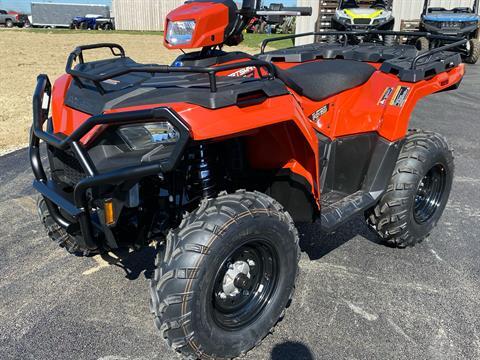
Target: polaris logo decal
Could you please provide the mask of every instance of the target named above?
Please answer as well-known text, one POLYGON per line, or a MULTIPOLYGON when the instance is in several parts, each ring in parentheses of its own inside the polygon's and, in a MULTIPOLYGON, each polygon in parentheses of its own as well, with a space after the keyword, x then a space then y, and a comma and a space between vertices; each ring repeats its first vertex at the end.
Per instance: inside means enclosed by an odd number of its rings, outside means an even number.
POLYGON ((393 92, 393 87, 387 87, 384 91, 381 97, 378 102, 378 105, 383 106, 385 105, 388 99, 393 92))
POLYGON ((396 89, 391 101, 390 100, 390 105, 396 106, 398 107, 402 107, 406 101, 407 100, 410 89, 410 87, 404 86, 398 86, 396 89))
POLYGON ((228 75, 228 76, 233 77, 251 77, 254 75, 255 67, 253 66, 250 66, 243 68, 236 71, 228 75))
POLYGON ((329 104, 327 104, 313 113, 312 114, 310 117, 311 120, 315 122, 317 122, 320 118, 322 116, 326 113, 328 112, 329 108, 329 104))

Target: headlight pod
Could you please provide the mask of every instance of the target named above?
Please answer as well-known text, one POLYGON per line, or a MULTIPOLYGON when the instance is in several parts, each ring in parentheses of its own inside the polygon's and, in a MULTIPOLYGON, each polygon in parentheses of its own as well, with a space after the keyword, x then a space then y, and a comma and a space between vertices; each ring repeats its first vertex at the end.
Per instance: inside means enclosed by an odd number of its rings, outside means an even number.
POLYGON ((151 123, 125 125, 118 128, 117 131, 126 144, 133 150, 147 150, 161 144, 172 144, 179 140, 179 132, 168 122, 153 122, 151 123))
POLYGON ((180 136, 179 132, 168 122, 153 122, 151 123, 135 124, 122 126, 117 129, 117 133, 125 143, 132 151, 138 152, 142 153, 141 162, 147 162, 167 159, 171 154, 180 136))
POLYGON ((182 45, 190 43, 192 41, 193 33, 195 29, 195 20, 185 20, 183 21, 169 21, 167 27, 167 31, 165 39, 167 42, 173 45, 182 45))

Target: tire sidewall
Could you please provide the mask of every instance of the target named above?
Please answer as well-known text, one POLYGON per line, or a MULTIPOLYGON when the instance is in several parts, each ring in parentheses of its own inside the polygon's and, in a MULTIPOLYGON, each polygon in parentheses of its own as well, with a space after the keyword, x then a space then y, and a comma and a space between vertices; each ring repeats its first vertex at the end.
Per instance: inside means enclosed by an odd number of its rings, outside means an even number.
POLYGON ((254 347, 258 341, 264 337, 275 324, 286 306, 293 292, 297 269, 297 252, 294 236, 289 230, 287 225, 267 216, 262 215, 253 218, 249 217, 228 227, 222 236, 212 243, 210 250, 212 255, 203 257, 199 265, 200 270, 198 276, 199 281, 195 282, 192 288, 194 295, 191 303, 192 309, 192 329, 202 346, 202 351, 211 354, 220 354, 224 357, 234 357, 239 355, 243 349, 254 347), (272 301, 265 306, 257 319, 246 327, 237 331, 228 331, 218 326, 212 317, 208 309, 212 296, 215 276, 223 261, 234 251, 254 238, 266 240, 276 252, 278 257, 279 271, 275 290, 272 296, 272 301))

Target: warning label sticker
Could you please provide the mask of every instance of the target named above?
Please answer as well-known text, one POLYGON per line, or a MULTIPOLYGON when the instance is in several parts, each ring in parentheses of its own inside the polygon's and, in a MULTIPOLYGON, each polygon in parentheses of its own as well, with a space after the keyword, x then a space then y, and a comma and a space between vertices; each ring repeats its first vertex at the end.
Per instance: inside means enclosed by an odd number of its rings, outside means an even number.
POLYGON ((404 86, 398 86, 396 89, 391 101, 390 100, 390 105, 401 107, 405 104, 406 100, 407 100, 410 89, 410 87, 404 86))
POLYGON ((384 91, 381 97, 378 102, 378 105, 382 105, 381 106, 385 105, 388 99, 392 93, 393 92, 393 88, 391 87, 387 87, 384 91))

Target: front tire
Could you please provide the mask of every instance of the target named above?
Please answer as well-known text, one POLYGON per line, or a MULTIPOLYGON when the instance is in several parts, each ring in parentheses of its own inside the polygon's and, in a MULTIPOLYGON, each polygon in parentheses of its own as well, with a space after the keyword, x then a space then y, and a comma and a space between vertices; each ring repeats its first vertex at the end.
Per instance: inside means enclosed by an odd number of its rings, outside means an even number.
POLYGON ((424 37, 419 37, 415 42, 415 47, 420 51, 428 51, 430 47, 430 42, 428 38, 424 37))
POLYGON ((47 206, 43 197, 38 195, 37 202, 37 209, 41 222, 45 228, 48 237, 52 240, 59 246, 64 249, 71 254, 78 256, 90 256, 95 255, 98 251, 80 247, 76 241, 75 236, 68 233, 54 221, 49 212, 47 206))
POLYGON ((475 64, 478 60, 480 57, 480 41, 476 39, 472 39, 470 40, 469 41, 469 54, 466 58, 465 56, 464 62, 470 64, 475 64))
POLYGON ((283 210, 280 204, 266 195, 258 192, 238 191, 234 194, 221 193, 216 199, 204 200, 196 211, 186 216, 178 228, 169 233, 164 254, 160 253, 157 258, 157 268, 151 283, 152 310, 155 315, 155 323, 170 346, 184 355, 195 358, 230 358, 240 356, 259 344, 262 339, 270 332, 282 316, 293 294, 299 259, 298 233, 289 214, 283 210))
POLYGON ((453 156, 444 137, 432 132, 420 131, 413 131, 408 134, 398 159, 391 179, 386 192, 376 206, 367 213, 367 221, 373 230, 390 246, 401 247, 413 246, 423 240, 437 224, 447 203, 452 184, 454 171, 453 156))

